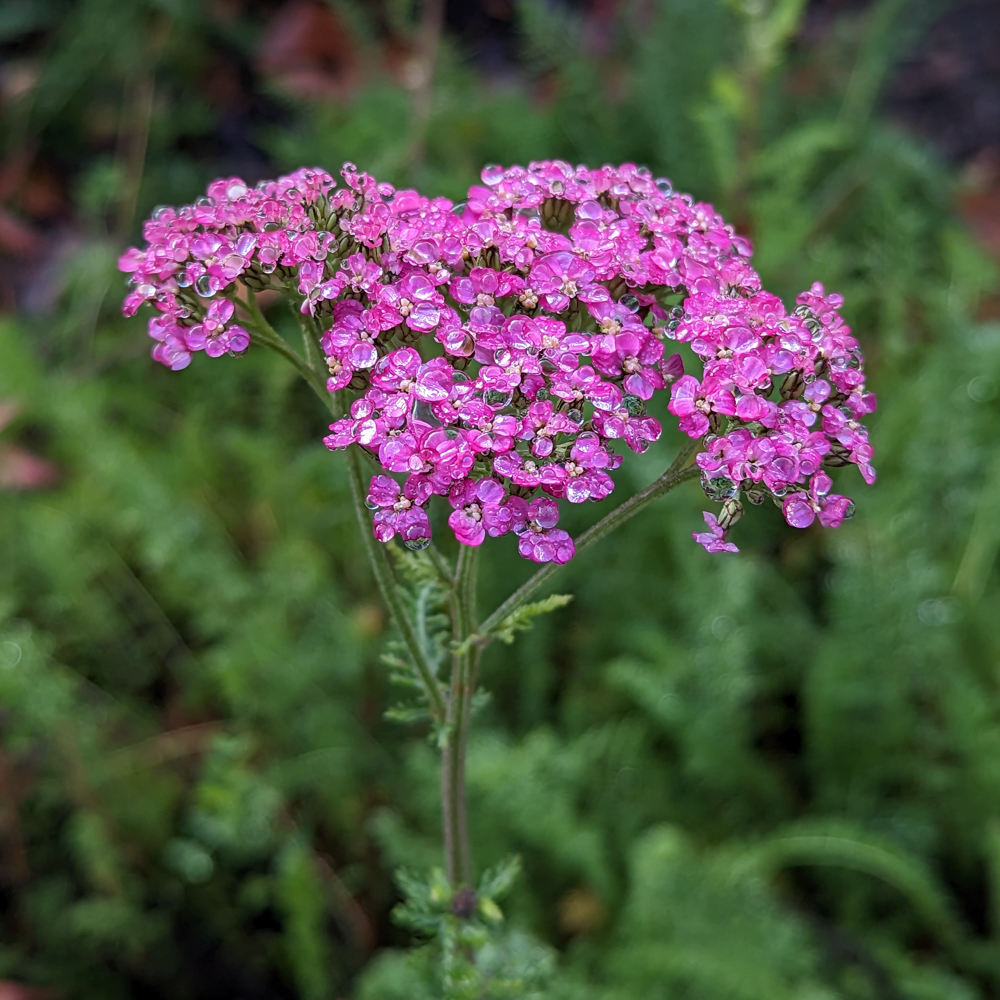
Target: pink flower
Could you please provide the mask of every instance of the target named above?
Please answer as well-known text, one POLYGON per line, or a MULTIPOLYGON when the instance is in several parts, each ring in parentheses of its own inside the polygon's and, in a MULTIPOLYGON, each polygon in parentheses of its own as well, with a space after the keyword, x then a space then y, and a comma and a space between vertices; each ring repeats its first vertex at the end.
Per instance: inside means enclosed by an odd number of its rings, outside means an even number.
POLYGON ((439 402, 448 398, 453 386, 453 370, 445 359, 439 358, 423 363, 418 352, 412 348, 406 347, 388 354, 377 363, 371 376, 371 384, 386 391, 408 393, 428 403, 439 402))
POLYGON ((709 428, 708 414, 715 413, 730 416, 736 415, 736 402, 732 392, 716 379, 708 376, 702 384, 692 376, 684 375, 671 388, 671 400, 668 406, 669 411, 679 417, 679 428, 690 437, 697 438, 706 434, 709 428))
POLYGON ((427 276, 418 272, 411 272, 394 285, 381 286, 375 296, 376 310, 382 318, 383 329, 389 329, 404 322, 411 329, 423 332, 432 331, 439 323, 444 299, 427 276))
POLYGON ((378 475, 372 478, 366 503, 376 510, 373 521, 373 531, 375 538, 382 542, 388 542, 398 533, 405 543, 420 543, 431 538, 431 527, 426 512, 421 505, 426 500, 419 483, 414 483, 412 476, 402 489, 393 478, 383 475, 378 475))
POLYGON ((491 478, 477 480, 465 480, 455 484, 449 494, 449 501, 454 509, 449 518, 449 523, 460 543, 477 547, 481 544, 487 532, 493 536, 504 534, 513 526, 513 518, 508 511, 506 517, 500 513, 501 506, 506 497, 506 492, 498 480, 491 478))
POLYGON ((529 286, 544 307, 551 312, 560 312, 568 306, 571 300, 579 296, 589 285, 594 276, 594 270, 589 263, 565 251, 561 251, 546 256, 537 261, 530 272, 529 286))
POLYGON ((811 478, 808 492, 795 492, 786 497, 783 504, 783 514, 787 523, 793 527, 803 529, 809 527, 817 517, 823 527, 838 528, 845 519, 853 516, 853 503, 849 498, 829 493, 832 483, 829 476, 821 472, 811 478))
POLYGON ((720 527, 716 518, 712 513, 706 511, 702 513, 709 531, 700 533, 696 532, 691 533, 693 540, 704 547, 709 554, 724 553, 735 553, 739 551, 735 544, 726 541, 726 530, 720 527))
POLYGON ((664 352, 663 344, 642 327, 627 327, 621 332, 599 337, 593 351, 594 365, 603 375, 623 379, 623 390, 648 401, 656 390, 665 388, 664 377, 657 366, 664 352))
POLYGON ((518 520, 512 528, 519 536, 518 545, 519 553, 525 558, 540 563, 549 562, 564 563, 569 561, 575 553, 575 546, 568 533, 555 527, 558 522, 558 506, 555 501, 545 498, 537 498, 529 503, 523 520, 518 520))
POLYGON ((554 439, 561 434, 574 434, 578 429, 578 424, 573 421, 564 413, 555 411, 550 400, 531 403, 521 423, 521 427, 517 436, 522 440, 531 441, 531 451, 534 456, 544 458, 552 454, 554 447, 554 439))
POLYGON ((597 501, 606 498, 614 489, 614 482, 605 470, 617 468, 621 461, 620 457, 612 455, 600 442, 599 436, 592 432, 585 432, 578 437, 571 450, 570 459, 563 466, 566 473, 565 496, 570 503, 579 503, 589 500, 597 501))

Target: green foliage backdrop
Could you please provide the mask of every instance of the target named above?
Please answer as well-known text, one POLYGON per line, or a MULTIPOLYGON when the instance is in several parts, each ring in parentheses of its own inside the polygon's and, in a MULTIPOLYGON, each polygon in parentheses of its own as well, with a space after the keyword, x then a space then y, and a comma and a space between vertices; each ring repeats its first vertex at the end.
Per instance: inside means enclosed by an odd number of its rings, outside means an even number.
MULTIPOLYGON (((589 52, 580 22, 554 4, 521 4, 526 69, 518 85, 487 86, 446 38, 425 122, 413 113, 413 93, 377 73, 338 103, 271 96, 253 135, 276 169, 354 161, 382 178, 454 197, 486 162, 561 156, 575 162, 639 161, 722 209, 752 235, 765 284, 788 297, 817 278, 841 293, 874 372, 878 485, 840 482, 860 503, 857 517, 837 532, 791 530, 774 510, 740 523, 740 556, 711 558, 689 541, 703 504, 695 487, 669 495, 612 540, 572 562, 557 585, 576 599, 484 658, 489 691, 469 760, 475 854, 482 866, 519 853, 524 870, 511 895, 507 959, 524 964, 522 996, 606 1000, 835 1000, 1000 997, 1000 579, 1000 325, 975 317, 995 275, 950 214, 951 178, 931 153, 878 117, 881 83, 928 20, 921 4, 881 0, 810 45, 798 39, 802 1, 665 0, 623 7, 602 52, 589 52)), ((384 718, 397 699, 379 659, 389 636, 352 522, 342 459, 323 449, 320 408, 278 362, 253 351, 172 374, 149 362, 141 323, 119 320, 115 255, 154 203, 193 198, 215 168, 213 108, 192 85, 218 51, 252 53, 264 27, 256 7, 223 19, 193 0, 37 2, 4 6, 0 43, 34 46, 40 71, 33 91, 4 108, 7 155, 28 140, 54 162, 72 165, 81 238, 65 267, 55 312, 0 321, 0 397, 24 406, 3 439, 34 448, 62 470, 58 487, 0 496, 0 976, 84 1000, 415 999, 433 995, 401 953, 411 939, 389 916, 399 897, 394 870, 438 865, 436 761, 420 730, 384 718), (116 143, 95 142, 93 120, 108 111, 119 124, 116 143)), ((484 607, 504 597, 526 572, 509 545, 490 551, 484 607)), ((379 31, 366 6, 336 5, 367 57, 379 31)), ((660 469, 671 439, 625 472, 639 488, 660 469)), ((404 35, 418 14, 386 4, 404 35)), ((602 513, 575 511, 577 531, 602 513)))

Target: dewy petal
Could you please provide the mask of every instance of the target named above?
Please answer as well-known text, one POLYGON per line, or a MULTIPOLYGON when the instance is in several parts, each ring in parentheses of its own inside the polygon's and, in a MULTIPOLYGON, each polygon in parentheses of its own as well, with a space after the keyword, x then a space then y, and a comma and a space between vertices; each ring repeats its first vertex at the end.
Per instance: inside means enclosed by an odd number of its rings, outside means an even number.
POLYGON ((415 541, 431 538, 431 525, 426 512, 422 507, 413 506, 408 509, 400 512, 397 516, 396 530, 404 541, 415 541))
POLYGON ((378 354, 374 344, 369 341, 360 341, 353 344, 350 348, 348 353, 348 357, 352 366, 357 369, 368 369, 375 365, 378 359, 378 354))
POLYGON ((809 527, 815 519, 815 512, 806 495, 802 493, 794 493, 785 498, 782 509, 786 521, 790 526, 802 529, 809 527))

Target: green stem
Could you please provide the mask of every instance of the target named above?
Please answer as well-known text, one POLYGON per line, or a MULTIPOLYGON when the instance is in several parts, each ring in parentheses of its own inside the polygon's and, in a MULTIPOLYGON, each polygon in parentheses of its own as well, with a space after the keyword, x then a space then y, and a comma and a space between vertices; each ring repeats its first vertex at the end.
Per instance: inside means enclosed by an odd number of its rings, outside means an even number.
POLYGON ((452 593, 452 628, 455 647, 452 657, 452 670, 447 713, 447 740, 443 749, 441 779, 445 861, 449 881, 453 886, 470 885, 472 877, 471 852, 468 835, 465 767, 475 670, 478 659, 478 650, 472 648, 466 640, 474 632, 476 616, 476 588, 479 551, 477 547, 461 546, 452 593))
POLYGON ((324 374, 313 367, 287 343, 285 339, 269 324, 259 308, 254 291, 247 287, 247 301, 237 300, 249 315, 250 321, 245 323, 252 340, 266 346, 280 355, 292 364, 300 375, 310 386, 329 410, 338 416, 333 398, 326 388, 324 374))
POLYGON ((319 349, 320 333, 314 318, 299 311, 293 301, 288 299, 289 305, 302 330, 305 352, 305 358, 307 363, 313 371, 323 371, 323 359, 319 349))
POLYGON ((443 696, 432 666, 400 597, 400 589, 387 555, 385 546, 373 537, 371 518, 364 504, 365 488, 357 449, 349 448, 347 452, 348 467, 352 498, 365 548, 382 597, 399 632, 424 685, 430 702, 432 716, 438 721, 445 720, 446 708, 443 696))
MULTIPOLYGON (((698 476, 701 470, 696 466, 684 466, 698 445, 699 441, 692 441, 684 446, 671 465, 658 479, 615 509, 582 534, 575 542, 577 556, 616 528, 637 514, 652 502, 681 483, 698 476)), ((490 634, 512 613, 523 604, 554 575, 561 569, 561 564, 549 563, 540 569, 498 607, 476 630, 480 644, 488 643, 490 634)))

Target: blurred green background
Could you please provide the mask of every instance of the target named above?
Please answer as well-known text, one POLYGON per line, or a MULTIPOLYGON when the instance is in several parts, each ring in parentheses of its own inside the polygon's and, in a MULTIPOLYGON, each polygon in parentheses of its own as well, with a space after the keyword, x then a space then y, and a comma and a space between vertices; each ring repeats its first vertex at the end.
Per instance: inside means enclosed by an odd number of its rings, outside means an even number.
MULTIPOLYGON (((0 4, 0 956, 2 1000, 334 1000, 414 1000, 431 995, 399 962, 411 939, 391 921, 396 867, 438 864, 437 761, 422 732, 383 719, 396 698, 379 659, 389 631, 353 525, 342 459, 322 448, 323 412, 286 367, 257 351, 172 373, 150 362, 143 322, 118 317, 123 284, 114 262, 156 204, 191 201, 215 175, 237 173, 250 182, 305 164, 336 170, 346 158, 384 179, 457 198, 485 163, 560 157, 579 163, 638 161, 719 208, 753 239, 764 284, 788 299, 815 279, 842 293, 881 401, 872 427, 881 479, 870 490, 848 469, 836 485, 858 501, 858 516, 839 531, 791 530, 772 507, 754 510, 738 526, 739 557, 709 557, 689 540, 705 504, 695 485, 670 496, 566 569, 557 587, 577 599, 510 646, 489 648, 482 673, 493 698, 479 718, 469 764, 475 852, 481 866, 518 852, 526 868, 508 907, 515 945, 544 947, 556 972, 526 995, 579 1000, 960 1000, 1000 996, 1000 335, 996 270, 984 248, 1000 234, 1000 168, 995 3, 740 0, 261 2, 254 0, 7 0, 0 4)), ((528 575, 508 538, 488 546, 483 612, 528 575)), ((677 443, 667 439, 621 472, 621 491, 649 482, 677 443)), ((587 505, 568 526, 577 531, 603 513, 587 505)))

